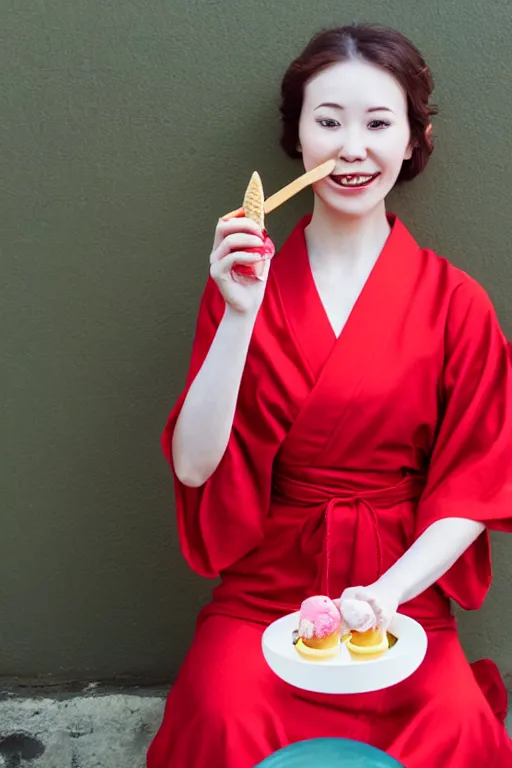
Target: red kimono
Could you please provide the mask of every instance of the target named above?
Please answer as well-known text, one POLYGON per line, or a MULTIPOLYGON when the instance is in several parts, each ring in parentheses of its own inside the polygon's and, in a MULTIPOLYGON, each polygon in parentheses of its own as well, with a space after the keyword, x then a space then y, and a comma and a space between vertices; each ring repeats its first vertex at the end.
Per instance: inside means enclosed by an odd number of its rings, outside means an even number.
MULTIPOLYGON (((425 661, 409 679, 387 690, 361 695, 324 695, 308 693, 283 683, 265 664, 260 645, 263 627, 284 614, 297 610, 304 597, 321 592, 337 599, 346 586, 370 584, 389 568, 430 524, 445 517, 471 518, 503 532, 512 528, 512 366, 507 342, 485 291, 468 276, 431 251, 420 248, 401 222, 391 217, 392 232, 339 338, 335 337, 315 287, 305 247, 304 218, 273 261, 266 292, 251 341, 229 445, 216 473, 199 489, 190 489, 175 481, 179 535, 183 552, 192 569, 206 577, 222 577, 210 603, 201 612, 193 644, 168 699, 164 720, 148 752, 148 768, 250 768, 285 744, 312 737, 343 736, 370 743, 398 759, 407 768, 512 767, 512 746, 503 724, 507 705, 506 692, 496 667, 488 660, 469 666, 460 647, 450 599, 471 610, 481 606, 491 582, 489 538, 486 531, 435 586, 399 609, 424 625, 430 643, 425 661)), ((223 312, 224 301, 211 279, 202 298, 187 387, 200 369, 223 312)), ((170 416, 162 444, 171 462, 171 437, 186 390, 170 416)))

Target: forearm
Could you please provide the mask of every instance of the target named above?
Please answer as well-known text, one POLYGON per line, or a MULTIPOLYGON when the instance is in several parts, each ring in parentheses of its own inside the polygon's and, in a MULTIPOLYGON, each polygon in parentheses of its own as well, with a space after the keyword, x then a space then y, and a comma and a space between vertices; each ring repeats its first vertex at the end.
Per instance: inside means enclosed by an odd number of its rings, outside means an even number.
POLYGON ((485 529, 484 524, 463 518, 448 518, 433 523, 406 552, 373 586, 379 590, 397 595, 399 605, 419 595, 443 576, 485 529))
POLYGON ((231 433, 242 376, 256 317, 253 313, 238 313, 227 306, 203 365, 191 385, 176 424, 173 436, 172 449, 174 468, 177 476, 186 486, 199 487, 212 475, 224 455, 231 433))

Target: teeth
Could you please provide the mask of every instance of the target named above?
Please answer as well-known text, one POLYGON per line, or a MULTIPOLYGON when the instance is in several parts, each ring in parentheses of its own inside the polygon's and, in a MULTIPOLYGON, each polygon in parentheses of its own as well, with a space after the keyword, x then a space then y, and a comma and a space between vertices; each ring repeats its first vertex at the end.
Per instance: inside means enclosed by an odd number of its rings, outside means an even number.
POLYGON ((370 176, 348 176, 346 177, 339 178, 339 183, 343 186, 357 186, 365 183, 369 181, 374 177, 370 176))

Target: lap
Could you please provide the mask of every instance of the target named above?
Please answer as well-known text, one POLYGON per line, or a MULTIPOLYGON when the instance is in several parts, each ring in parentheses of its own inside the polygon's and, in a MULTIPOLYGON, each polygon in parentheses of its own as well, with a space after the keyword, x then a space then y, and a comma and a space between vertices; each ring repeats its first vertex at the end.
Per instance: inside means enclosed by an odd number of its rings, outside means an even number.
POLYGON ((184 765, 194 768, 250 768, 290 741, 275 710, 285 708, 278 705, 288 693, 285 685, 268 668, 261 652, 262 626, 221 616, 211 616, 206 619, 199 629, 168 698, 163 722, 149 750, 147 764, 148 768, 168 768, 172 765, 184 765))
MULTIPOLYGON (((214 615, 207 618, 199 628, 169 697, 163 729, 167 733, 168 751, 186 737, 190 746, 198 739, 209 739, 213 750, 236 744, 240 754, 246 753, 246 765, 253 765, 266 755, 287 744, 302 739, 329 736, 347 737, 366 742, 392 754, 409 767, 432 765, 470 768, 473 754, 501 760, 502 765, 508 765, 509 743, 503 728, 493 714, 462 651, 455 630, 430 633, 427 655, 421 667, 407 680, 387 690, 363 695, 337 696, 308 693, 291 687, 276 677, 266 664, 261 649, 262 626, 238 619, 214 615)), ((229 766, 227 750, 222 757, 225 766, 229 766)))
POLYGON ((363 709, 376 716, 392 712, 395 717, 402 715, 407 718, 431 705, 436 712, 449 712, 452 719, 488 710, 488 704, 475 678, 462 649, 455 631, 449 630, 430 633, 427 655, 422 665, 410 678, 387 690, 363 695, 334 695, 312 694, 290 687, 275 676, 266 663, 261 650, 263 626, 230 617, 211 616, 200 626, 181 670, 177 685, 186 689, 194 706, 214 702, 221 710, 226 704, 231 712, 240 704, 248 704, 249 692, 253 701, 262 703, 257 694, 292 707, 294 701, 318 706, 324 704, 330 708, 334 705, 342 711, 359 711, 363 709))
POLYGON ((429 633, 428 653, 421 667, 407 680, 386 692, 392 726, 389 730, 390 738, 385 737, 386 729, 381 729, 376 745, 393 755, 407 766, 437 765, 458 768, 477 768, 486 758, 493 764, 512 767, 512 747, 505 729, 492 710, 462 650, 457 634, 453 629, 429 633))
POLYGON ((176 684, 181 689, 186 690, 191 705, 195 707, 204 707, 215 706, 217 710, 228 709, 230 713, 236 712, 239 707, 250 706, 251 702, 261 704, 260 695, 264 697, 281 697, 287 695, 287 686, 274 675, 266 663, 261 650, 261 639, 264 628, 260 625, 228 617, 214 615, 207 618, 197 632, 192 645, 185 659, 176 684))

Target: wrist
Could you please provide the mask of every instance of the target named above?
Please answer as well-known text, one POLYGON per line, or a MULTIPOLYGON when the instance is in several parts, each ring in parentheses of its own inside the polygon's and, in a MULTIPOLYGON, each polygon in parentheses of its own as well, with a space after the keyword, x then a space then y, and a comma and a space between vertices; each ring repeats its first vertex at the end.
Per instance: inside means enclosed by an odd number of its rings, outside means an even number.
POLYGON ((403 584, 398 581, 395 577, 387 572, 371 585, 367 587, 379 597, 385 597, 395 603, 398 608, 405 600, 406 589, 405 589, 403 584))
POLYGON ((226 304, 223 319, 227 325, 239 328, 241 327, 250 330, 252 330, 256 320, 259 308, 257 307, 242 311, 238 310, 227 303, 226 304))

